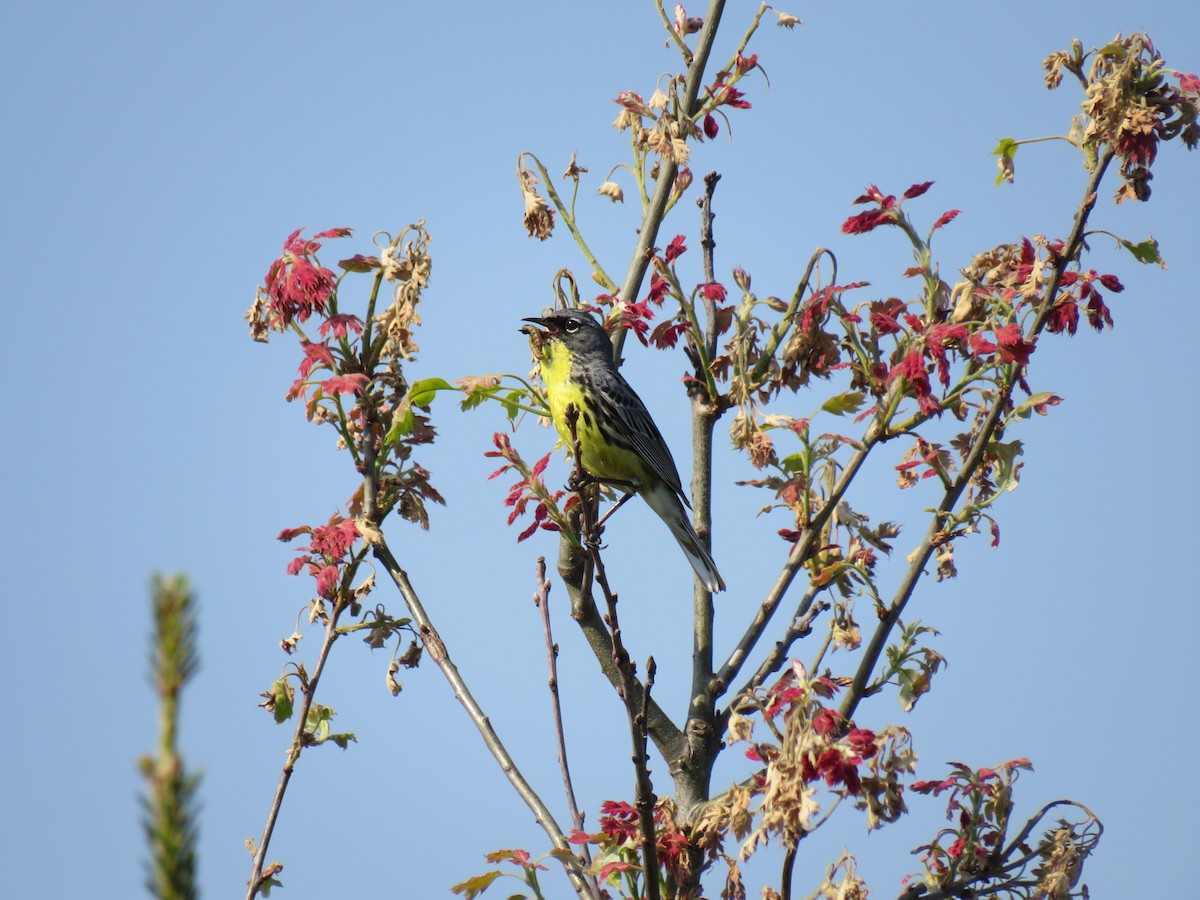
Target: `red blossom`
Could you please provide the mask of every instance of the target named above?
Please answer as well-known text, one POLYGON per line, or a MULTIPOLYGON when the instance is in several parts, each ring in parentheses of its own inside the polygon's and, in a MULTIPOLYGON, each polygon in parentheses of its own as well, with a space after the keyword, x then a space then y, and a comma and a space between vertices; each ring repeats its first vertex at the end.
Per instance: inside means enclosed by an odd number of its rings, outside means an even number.
POLYGON ((1032 405, 1032 409, 1038 414, 1043 416, 1048 414, 1048 408, 1059 405, 1062 401, 1062 397, 1052 394, 1042 401, 1032 405))
POLYGON ((937 219, 932 227, 932 230, 936 230, 947 224, 959 215, 960 211, 955 209, 953 209, 944 213, 937 219))
POLYGON ((964 325, 958 324, 943 323, 932 326, 926 333, 925 338, 928 351, 935 361, 940 382, 944 388, 949 388, 949 363, 946 352, 947 348, 968 337, 968 330, 964 325))
POLYGON ((606 801, 602 804, 599 822, 602 833, 610 837, 620 840, 635 839, 639 833, 638 814, 636 809, 631 805, 622 801, 606 801))
POLYGON ((669 264, 671 263, 685 252, 687 248, 684 244, 685 236, 681 234, 675 236, 670 243, 667 248, 664 255, 665 261, 669 264))
MULTIPOLYGON (((345 227, 327 229, 313 236, 314 241, 321 239, 336 239, 351 236, 352 229, 345 227)), ((310 246, 318 247, 310 241, 310 246)))
POLYGON ((714 97, 717 105, 726 105, 738 109, 751 109, 751 103, 744 99, 744 93, 730 85, 726 85, 719 80, 709 91, 710 95, 714 97))
POLYGON ((310 546, 301 548, 321 555, 331 560, 343 558, 360 535, 358 528, 352 519, 335 519, 325 526, 318 526, 312 529, 310 546))
POLYGON ((306 378, 317 364, 322 364, 333 370, 335 361, 331 351, 326 343, 315 343, 301 340, 301 347, 306 357, 300 364, 299 371, 302 378, 306 378))
POLYGON ((1086 284, 1081 291, 1081 299, 1088 299, 1086 310, 1089 324, 1095 331, 1102 331, 1106 324, 1110 329, 1113 325, 1111 314, 1100 293, 1090 284, 1086 284))
POLYGON ((340 579, 340 569, 335 565, 327 565, 320 568, 316 574, 317 584, 317 590, 320 595, 327 599, 332 599, 335 595, 337 586, 340 579))
POLYGON ((349 314, 339 314, 329 318, 319 326, 319 332, 322 337, 326 337, 331 329, 335 338, 340 339, 346 338, 351 330, 355 335, 363 333, 363 324, 357 315, 349 314))
POLYGON ((719 303, 726 301, 726 290, 724 286, 716 282, 710 282, 699 285, 700 294, 707 300, 719 303))
POLYGON ((743 57, 739 52, 735 59, 735 66, 740 74, 744 74, 748 71, 757 66, 758 54, 753 54, 748 57, 743 57))
POLYGON ((909 187, 903 194, 903 199, 912 199, 923 195, 933 184, 932 180, 922 183, 916 184, 909 187))
POLYGON ((680 336, 687 332, 689 327, 687 321, 671 320, 665 320, 655 327, 649 337, 649 342, 659 349, 674 348, 680 336))
POLYGON ((826 784, 832 787, 838 784, 844 784, 851 795, 858 795, 861 789, 861 781, 856 766, 844 757, 840 750, 835 747, 830 747, 823 752, 815 763, 816 772, 825 780, 826 784))
POLYGON ((873 328, 881 334, 892 334, 900 332, 902 328, 897 318, 905 309, 904 303, 897 298, 890 298, 885 301, 873 301, 870 306, 871 310, 869 319, 873 328))
POLYGON ((608 862, 600 868, 599 878, 601 882, 606 882, 610 879, 612 875, 626 872, 637 867, 635 864, 621 861, 608 862))
POLYGON ((826 708, 822 708, 812 719, 813 730, 819 735, 824 736, 831 734, 836 730, 840 715, 834 711, 826 708))
POLYGON ((856 728, 850 731, 846 736, 847 740, 858 756, 864 759, 871 759, 877 753, 876 736, 873 730, 856 728))
POLYGON ((941 413, 941 406, 933 396, 928 376, 925 358, 919 349, 913 349, 908 352, 899 363, 888 372, 887 380, 890 384, 897 377, 904 377, 917 400, 921 410, 928 415, 935 415, 941 413))
POLYGON ((282 255, 271 264, 264 282, 264 286, 272 312, 280 326, 286 326, 294 319, 303 323, 314 313, 323 313, 336 287, 336 277, 332 271, 315 264, 313 257, 322 244, 319 239, 344 237, 352 233, 346 227, 322 231, 312 239, 300 238, 302 229, 296 229, 284 242, 282 255))
POLYGON ((1053 333, 1060 333, 1065 332, 1071 335, 1076 334, 1079 318, 1078 305, 1072 300, 1067 300, 1059 303, 1051 312, 1047 320, 1047 330, 1053 333))
POLYGON ((842 232, 846 234, 861 234, 870 232, 880 225, 894 223, 895 219, 894 214, 888 209, 869 210, 850 217, 841 226, 842 232))
POLYGON ((621 327, 632 330, 643 345, 648 345, 648 341, 646 336, 649 331, 649 320, 655 316, 647 301, 637 303, 625 304, 622 310, 622 317, 619 323, 621 327))
POLYGON ((889 195, 885 197, 876 185, 872 184, 867 187, 865 193, 856 198, 853 203, 857 205, 872 202, 876 202, 881 204, 888 208, 894 205, 895 200, 894 196, 889 195))
POLYGON ((547 867, 537 863, 532 863, 530 853, 523 849, 513 849, 495 851, 486 855, 487 861, 492 863, 505 862, 512 862, 528 870, 536 870, 547 871, 547 867))
POLYGON ((719 125, 714 116, 710 113, 705 115, 703 122, 703 130, 705 135, 710 139, 714 139, 719 133, 719 125))
POLYGON ((970 335, 968 343, 973 353, 979 357, 991 355, 996 352, 997 348, 995 344, 985 339, 982 332, 975 332, 970 335))
POLYGON ((688 839, 684 834, 674 831, 665 832, 659 831, 657 835, 657 847, 660 858, 669 862, 677 859, 688 845, 688 839))
POLYGON ((370 380, 365 374, 359 373, 341 375, 321 382, 321 389, 327 395, 358 393, 364 393, 370 380))
POLYGON ((651 275, 650 290, 646 301, 660 306, 664 301, 670 289, 670 285, 668 281, 656 272, 651 275))
POLYGON ((1007 363, 1016 363, 1023 366, 1028 365, 1030 355, 1034 348, 1033 343, 1024 340, 1020 327, 1015 323, 993 328, 1001 360, 1007 363))
POLYGON ((1193 74, 1178 72, 1174 73, 1180 82, 1180 89, 1187 93, 1196 94, 1200 94, 1200 78, 1193 74))

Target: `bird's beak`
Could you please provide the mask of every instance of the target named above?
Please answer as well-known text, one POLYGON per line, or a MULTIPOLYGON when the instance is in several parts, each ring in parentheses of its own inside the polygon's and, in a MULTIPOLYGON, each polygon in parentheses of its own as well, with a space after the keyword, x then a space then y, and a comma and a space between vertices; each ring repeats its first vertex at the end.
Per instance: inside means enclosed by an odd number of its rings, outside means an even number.
POLYGON ((532 356, 535 360, 540 362, 543 355, 543 346, 544 340, 553 330, 544 318, 531 317, 521 320, 534 324, 522 326, 519 330, 528 336, 532 356), (544 331, 534 326, 541 326, 548 330, 544 331))
MULTIPOLYGON (((555 333, 556 330, 546 319, 537 317, 522 318, 522 321, 532 323, 544 329, 549 333, 555 333)), ((519 330, 526 335, 539 330, 528 326, 522 326, 519 330)))

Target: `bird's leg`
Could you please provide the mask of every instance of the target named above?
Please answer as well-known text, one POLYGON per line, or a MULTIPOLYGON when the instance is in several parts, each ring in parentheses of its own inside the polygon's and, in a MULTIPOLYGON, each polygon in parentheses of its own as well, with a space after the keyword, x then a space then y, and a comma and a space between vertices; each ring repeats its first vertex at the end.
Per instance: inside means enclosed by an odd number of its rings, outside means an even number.
POLYGON ((601 517, 596 524, 596 530, 598 534, 604 524, 619 508, 633 496, 633 493, 625 493, 617 503, 601 517))
POLYGON ((626 480, 601 478, 577 467, 569 476, 567 488, 577 493, 582 488, 592 484, 618 487, 630 491, 635 491, 640 486, 641 482, 637 480, 626 480))

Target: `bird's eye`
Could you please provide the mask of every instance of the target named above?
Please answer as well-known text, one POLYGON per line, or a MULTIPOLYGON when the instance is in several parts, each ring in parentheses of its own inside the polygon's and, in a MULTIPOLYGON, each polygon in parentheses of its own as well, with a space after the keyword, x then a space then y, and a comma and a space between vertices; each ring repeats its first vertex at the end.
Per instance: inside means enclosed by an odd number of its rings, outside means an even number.
POLYGON ((564 330, 569 334, 574 334, 580 329, 580 322, 573 319, 568 319, 564 326, 564 330))

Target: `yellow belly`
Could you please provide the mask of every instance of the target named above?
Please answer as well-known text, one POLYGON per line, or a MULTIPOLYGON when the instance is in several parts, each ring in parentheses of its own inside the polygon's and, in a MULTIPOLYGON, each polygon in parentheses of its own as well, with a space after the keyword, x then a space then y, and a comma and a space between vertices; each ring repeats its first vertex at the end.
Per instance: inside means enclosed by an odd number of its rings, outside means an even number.
POLYGON ((569 449, 573 449, 571 436, 566 421, 566 408, 573 404, 579 412, 576 430, 582 452, 584 468, 592 475, 601 479, 631 482, 636 485, 645 483, 645 470, 640 458, 631 450, 616 443, 602 433, 597 423, 595 406, 587 402, 579 384, 570 378, 571 366, 569 356, 559 345, 549 345, 544 348, 541 364, 542 377, 547 389, 547 397, 556 429, 569 449))

